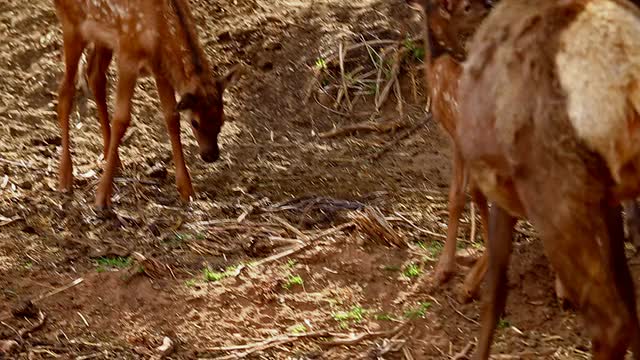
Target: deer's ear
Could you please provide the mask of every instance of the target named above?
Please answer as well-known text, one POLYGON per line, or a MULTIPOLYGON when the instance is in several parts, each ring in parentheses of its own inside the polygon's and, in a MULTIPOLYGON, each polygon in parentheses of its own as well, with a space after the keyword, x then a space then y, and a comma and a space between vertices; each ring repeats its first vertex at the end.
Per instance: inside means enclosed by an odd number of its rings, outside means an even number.
POLYGON ((442 9, 446 10, 446 12, 451 13, 452 13, 453 9, 453 5, 454 1, 452 0, 440 0, 440 4, 442 9))
POLYGON ((218 84, 219 88, 224 89, 238 80, 241 76, 244 71, 241 65, 235 65, 230 69, 222 76, 216 79, 216 83, 218 84))
POLYGON ((192 93, 185 93, 185 94, 181 96, 180 100, 176 106, 176 110, 179 112, 192 109, 194 108, 197 102, 197 96, 192 93))

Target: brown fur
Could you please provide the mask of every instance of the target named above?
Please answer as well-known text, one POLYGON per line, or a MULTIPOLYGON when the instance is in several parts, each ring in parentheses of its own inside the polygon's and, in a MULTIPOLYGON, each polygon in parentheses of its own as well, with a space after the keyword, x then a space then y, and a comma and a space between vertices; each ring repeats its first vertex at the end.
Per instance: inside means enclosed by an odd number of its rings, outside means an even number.
POLYGON ((460 61, 466 57, 466 45, 470 37, 475 31, 478 25, 486 16, 490 7, 492 2, 487 0, 407 0, 408 4, 420 11, 427 13, 428 17, 428 25, 429 46, 433 59, 446 54, 460 61))
MULTIPOLYGON (((465 203, 465 190, 468 179, 467 170, 458 150, 456 132, 459 115, 457 91, 462 68, 457 59, 464 57, 465 45, 468 35, 474 31, 490 10, 484 0, 441 1, 429 0, 417 3, 425 15, 425 39, 426 56, 425 61, 426 83, 432 103, 432 110, 435 118, 451 137, 454 156, 452 160, 452 177, 449 196, 449 208, 448 231, 444 249, 439 261, 435 276, 438 284, 448 280, 455 270, 455 256, 459 219, 465 203), (439 51, 438 46, 448 49, 443 53, 439 51)), ((483 256, 468 275, 462 289, 462 296, 464 300, 470 299, 475 294, 486 271, 486 257, 483 256)), ((483 235, 487 239, 488 208, 485 197, 470 183, 471 194, 479 208, 484 230, 483 235)), ((415 1, 409 0, 410 4, 416 5, 415 1)))
POLYGON ((214 78, 208 61, 198 41, 193 20, 186 0, 143 0, 131 2, 124 0, 90 0, 83 2, 72 0, 54 0, 57 14, 62 27, 65 59, 65 74, 60 86, 58 103, 58 117, 62 131, 63 150, 60 167, 59 189, 71 192, 73 179, 72 164, 69 147, 69 114, 73 105, 75 81, 79 60, 86 46, 91 45, 87 58, 87 79, 95 98, 103 135, 106 164, 96 197, 96 207, 105 208, 110 205, 113 177, 120 163, 118 153, 120 142, 130 122, 131 98, 138 77, 152 74, 155 79, 173 151, 173 158, 176 169, 176 182, 181 198, 187 202, 193 192, 190 177, 184 161, 180 135, 180 118, 177 112, 188 110, 194 132, 199 144, 201 156, 206 162, 215 161, 219 155, 217 138, 224 120, 222 94, 227 84, 236 78, 238 73, 236 68, 220 79, 214 78), (106 102, 106 73, 115 52, 117 56, 118 81, 113 124, 110 123, 106 102), (180 95, 180 102, 176 104, 175 92, 180 95))
MULTIPOLYGON (((488 252, 489 256, 488 287, 482 317, 482 326, 476 357, 487 360, 496 322, 504 309, 506 297, 506 274, 511 248, 511 238, 516 216, 529 219, 540 233, 547 256, 571 299, 581 311, 593 340, 593 359, 623 359, 627 348, 631 344, 636 359, 640 359, 640 329, 636 312, 633 285, 624 254, 624 233, 617 189, 605 158, 591 149, 578 135, 569 116, 567 91, 560 84, 556 61, 558 53, 563 50, 560 38, 590 2, 609 0, 543 0, 534 2, 525 0, 502 1, 478 30, 472 41, 460 85, 461 124, 457 129, 461 153, 469 166, 472 177, 492 203, 490 222, 488 252)), ((627 193, 634 197, 638 195, 640 187, 627 193)), ((615 0, 619 4, 629 5, 623 0, 615 0)))

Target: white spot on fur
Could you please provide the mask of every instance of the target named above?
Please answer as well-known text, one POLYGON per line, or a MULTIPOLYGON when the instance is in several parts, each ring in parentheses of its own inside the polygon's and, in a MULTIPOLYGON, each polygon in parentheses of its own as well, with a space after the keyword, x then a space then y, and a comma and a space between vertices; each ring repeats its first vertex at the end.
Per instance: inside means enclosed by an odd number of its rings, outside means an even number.
POLYGON ((600 154, 606 160, 613 178, 619 183, 621 179, 620 172, 625 163, 640 155, 640 128, 630 132, 630 122, 639 120, 640 106, 640 17, 612 0, 595 0, 588 3, 585 9, 561 35, 561 46, 556 58, 556 64, 561 84, 568 96, 568 109, 570 120, 578 136, 594 151, 600 154))

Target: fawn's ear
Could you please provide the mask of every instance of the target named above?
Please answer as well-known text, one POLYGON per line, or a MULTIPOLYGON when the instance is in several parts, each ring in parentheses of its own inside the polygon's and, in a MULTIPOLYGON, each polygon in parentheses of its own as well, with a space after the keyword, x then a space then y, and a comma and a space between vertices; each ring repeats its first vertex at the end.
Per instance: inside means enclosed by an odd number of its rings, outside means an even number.
POLYGON ((426 12, 428 8, 428 4, 429 0, 405 0, 408 5, 416 10, 426 12))
POLYGON ((440 0, 440 6, 449 13, 451 13, 453 10, 453 5, 454 1, 452 0, 440 0))
POLYGON ((235 65, 230 69, 222 76, 216 79, 216 83, 217 83, 219 88, 223 90, 228 86, 237 81, 241 76, 243 72, 243 69, 241 65, 235 65))
POLYGON ((176 111, 181 112, 187 110, 192 109, 195 107, 197 100, 197 96, 192 93, 185 93, 180 99, 180 100, 176 106, 176 111))

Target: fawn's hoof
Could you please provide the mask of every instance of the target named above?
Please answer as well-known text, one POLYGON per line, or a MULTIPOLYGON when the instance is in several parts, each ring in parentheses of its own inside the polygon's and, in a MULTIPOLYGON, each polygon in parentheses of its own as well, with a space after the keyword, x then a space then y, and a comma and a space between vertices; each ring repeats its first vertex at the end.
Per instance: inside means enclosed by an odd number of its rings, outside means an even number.
POLYGON ((558 277, 555 278, 554 288, 557 302, 559 306, 563 310, 568 310, 572 309, 573 305, 566 290, 564 286, 558 277))
POLYGON ((180 199, 183 204, 189 204, 194 194, 193 188, 191 184, 186 185, 178 185, 177 189, 180 196, 180 199))
POLYGON ((58 187, 58 191, 63 194, 72 194, 73 192, 73 190, 72 185, 62 184, 61 183, 58 187))
POLYGON ((102 219, 107 219, 112 218, 115 214, 113 210, 110 206, 101 206, 95 205, 94 207, 94 211, 96 214, 97 218, 102 219))
POLYGON ((180 193, 180 201, 182 205, 187 205, 191 203, 193 193, 192 192, 187 194, 180 193))
POLYGON ((471 287, 467 285, 462 285, 458 292, 458 301, 463 304, 469 303, 477 299, 479 294, 478 287, 476 286, 471 287))
POLYGON ((440 262, 436 269, 435 276, 435 280, 436 284, 441 285, 447 282, 454 275, 455 271, 455 267, 453 262, 447 261, 449 262, 440 262))
POLYGON ((99 218, 105 218, 109 217, 114 214, 111 205, 111 201, 105 200, 101 198, 98 196, 93 207, 94 210, 96 214, 99 218))
POLYGON ((58 191, 65 194, 69 194, 73 192, 73 176, 71 175, 63 175, 61 174, 59 178, 58 189, 58 191))

